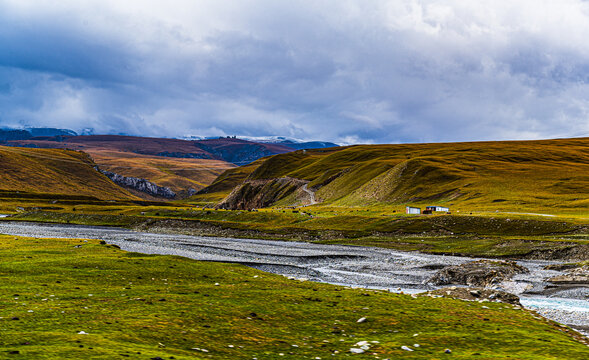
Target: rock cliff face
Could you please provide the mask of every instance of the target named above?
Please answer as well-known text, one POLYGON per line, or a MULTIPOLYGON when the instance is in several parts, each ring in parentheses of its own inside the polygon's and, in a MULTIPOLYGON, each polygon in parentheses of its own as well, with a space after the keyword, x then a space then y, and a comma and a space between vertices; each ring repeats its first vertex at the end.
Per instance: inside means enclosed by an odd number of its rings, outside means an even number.
POLYGON ((291 195, 297 195, 297 193, 305 193, 302 189, 304 185, 309 181, 287 177, 282 178, 262 180, 249 180, 236 187, 217 207, 225 209, 242 210, 267 207, 274 203, 279 199, 283 199, 291 195))
POLYGON ((175 198, 176 194, 170 188, 166 187, 162 187, 155 184, 147 180, 142 178, 130 177, 123 176, 112 172, 101 170, 97 168, 97 170, 101 172, 115 183, 121 186, 131 188, 135 190, 143 192, 156 197, 161 197, 171 199, 175 198))

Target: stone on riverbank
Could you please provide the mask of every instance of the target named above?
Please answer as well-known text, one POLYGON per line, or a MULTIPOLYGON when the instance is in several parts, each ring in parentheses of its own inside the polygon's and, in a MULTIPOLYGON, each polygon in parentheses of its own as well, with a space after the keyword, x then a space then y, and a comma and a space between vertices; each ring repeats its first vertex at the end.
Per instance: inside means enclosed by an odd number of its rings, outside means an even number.
POLYGON ((445 267, 437 272, 428 282, 437 285, 443 285, 452 284, 482 287, 487 287, 509 279, 516 274, 530 272, 527 268, 519 265, 513 261, 478 260, 458 265, 445 267))
POLYGON ((420 294, 422 296, 439 296, 471 301, 485 301, 509 303, 509 304, 520 305, 520 300, 518 296, 502 291, 490 289, 478 288, 449 287, 435 290, 420 294))
POLYGON ((577 267, 570 270, 565 274, 556 276, 547 280, 554 284, 589 284, 589 265, 584 265, 586 266, 577 267))

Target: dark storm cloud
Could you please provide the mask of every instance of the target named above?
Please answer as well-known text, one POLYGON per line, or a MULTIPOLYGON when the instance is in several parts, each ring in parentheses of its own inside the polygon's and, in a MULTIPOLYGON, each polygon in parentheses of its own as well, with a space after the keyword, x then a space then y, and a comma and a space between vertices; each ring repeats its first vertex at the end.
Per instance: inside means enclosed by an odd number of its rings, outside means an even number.
POLYGON ((218 1, 126 2, 106 1, 62 2, 0 1, 0 124, 16 126, 49 126, 151 136, 276 135, 350 143, 363 142, 435 141, 531 138, 588 135, 589 89, 589 46, 584 43, 589 32, 589 11, 583 1, 483 1, 479 2, 408 0, 384 1, 321 1, 279 2, 262 0, 235 2, 218 1))

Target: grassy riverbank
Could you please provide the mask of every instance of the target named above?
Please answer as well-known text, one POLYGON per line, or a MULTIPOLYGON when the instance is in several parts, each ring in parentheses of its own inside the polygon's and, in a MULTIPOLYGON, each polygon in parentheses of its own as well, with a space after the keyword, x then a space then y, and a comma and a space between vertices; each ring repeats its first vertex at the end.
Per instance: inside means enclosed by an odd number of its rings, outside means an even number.
POLYGON ((423 216, 411 216, 381 209, 328 208, 264 209, 257 211, 234 211, 209 209, 180 204, 141 206, 133 204, 94 205, 88 204, 67 205, 57 202, 57 210, 43 210, 42 206, 33 206, 4 220, 20 220, 91 225, 118 226, 143 230, 197 235, 309 241, 322 243, 385 247, 400 250, 471 256, 504 257, 526 257, 560 259, 589 259, 589 242, 587 221, 583 218, 567 216, 551 217, 523 214, 484 213, 423 216))
POLYGON ((570 336, 571 331, 504 304, 463 302, 458 300, 423 298, 291 280, 237 265, 196 262, 185 258, 128 253, 97 241, 22 238, 10 236, 0 236, 0 357, 20 359, 147 359, 242 358, 275 359, 283 355, 292 358, 398 358, 521 359, 586 359, 589 355, 589 348, 570 336), (369 341, 370 349, 363 354, 353 354, 349 351, 360 341, 369 341), (402 351, 401 346, 410 346, 414 352, 402 351), (446 348, 453 350, 451 354, 443 353, 446 348))

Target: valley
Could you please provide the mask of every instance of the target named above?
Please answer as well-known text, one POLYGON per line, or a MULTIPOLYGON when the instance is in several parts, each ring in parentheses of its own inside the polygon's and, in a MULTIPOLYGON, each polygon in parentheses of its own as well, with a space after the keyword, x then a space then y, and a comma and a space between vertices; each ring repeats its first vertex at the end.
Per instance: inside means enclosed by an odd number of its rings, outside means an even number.
POLYGON ((226 360, 342 360, 477 360, 589 360, 589 43, 589 0, 547 1, 281 1, 49 1, 0 1, 0 360, 226 360))
MULTIPOLYGON (((589 213, 586 208, 584 168, 589 161, 584 149, 589 146, 589 139, 564 139, 547 141, 359 146, 300 150, 264 157, 240 167, 220 159, 162 156, 160 147, 145 151, 108 147, 79 147, 85 151, 36 148, 0 147, 4 169, 22 163, 28 164, 3 173, 5 187, 0 196, 0 232, 18 239, 50 239, 48 245, 62 241, 103 241, 107 249, 119 248, 136 253, 181 256, 170 260, 160 260, 173 266, 182 258, 191 258, 207 264, 234 263, 259 270, 264 277, 272 273, 292 278, 283 281, 305 284, 327 283, 348 291, 375 291, 387 297, 403 291, 400 311, 419 311, 414 308, 415 293, 433 291, 418 301, 461 301, 436 297, 460 292, 503 291, 517 295, 535 322, 529 329, 533 334, 546 320, 558 329, 569 329, 536 316, 540 315, 586 333, 589 322, 584 264, 589 260, 589 213), (514 261, 530 271, 488 288, 436 286, 427 282, 437 271, 448 266, 464 264, 482 258, 514 261), (131 179, 150 179, 181 195, 172 200, 140 193, 110 180, 107 171, 131 179), (423 209, 431 205, 449 209, 429 215, 404 213, 407 206, 423 209)), ((587 341, 582 335, 572 330, 565 330, 580 344, 587 341)), ((546 358, 525 350, 518 358, 546 358)), ((486 299, 482 309, 504 304, 486 299)), ((258 344, 251 349, 258 358, 274 358, 260 354, 258 344)), ((395 354, 395 346, 382 348, 383 354, 395 354)), ((492 337, 507 335, 505 324, 492 337)), ((350 350, 336 347, 329 351, 349 354, 350 350)), ((219 339, 219 333, 206 330, 211 339, 219 339)), ((175 317, 168 307, 158 314, 175 317)), ((497 358, 512 352, 505 347, 497 358)), ((280 292, 278 296, 289 297, 292 291, 280 292)), ((268 336, 269 328, 256 336, 268 336)))
POLYGON ((111 172, 121 176, 144 179, 160 187, 169 189, 170 196, 161 196, 154 192, 146 192, 130 186, 125 187, 134 194, 146 200, 185 199, 213 182, 224 171, 240 165, 245 165, 262 157, 293 151, 302 146, 324 147, 337 144, 320 142, 298 143, 290 141, 270 142, 255 142, 228 137, 200 140, 190 140, 112 135, 87 135, 79 136, 71 131, 55 129, 33 129, 33 135, 23 130, 6 131, 4 144, 13 147, 78 150, 87 153, 101 170, 111 172), (54 136, 31 136, 41 135, 45 132, 54 136))
POLYGON ((124 176, 147 179, 161 187, 166 187, 179 194, 178 198, 187 198, 192 194, 210 184, 224 171, 236 166, 220 160, 181 158, 164 158, 160 156, 147 155, 103 149, 92 149, 87 151, 101 170, 112 172, 124 176))

